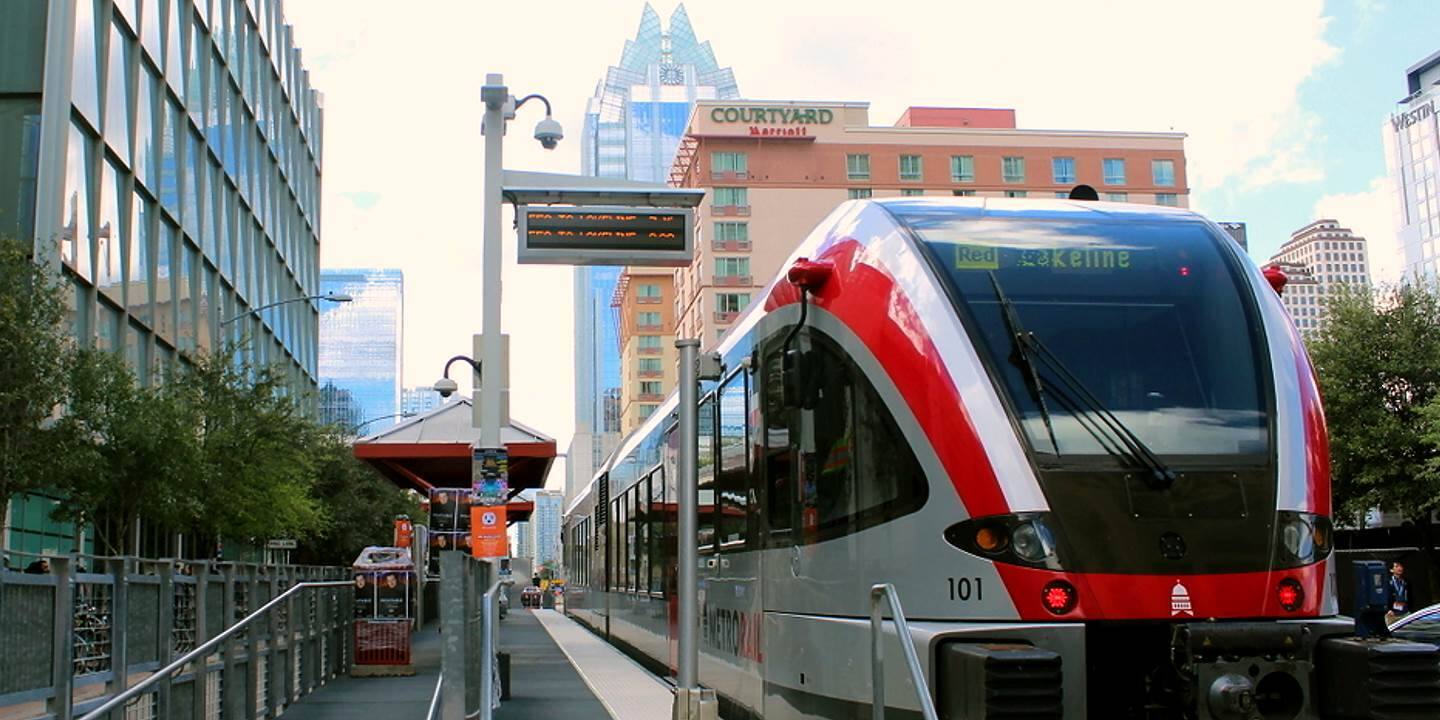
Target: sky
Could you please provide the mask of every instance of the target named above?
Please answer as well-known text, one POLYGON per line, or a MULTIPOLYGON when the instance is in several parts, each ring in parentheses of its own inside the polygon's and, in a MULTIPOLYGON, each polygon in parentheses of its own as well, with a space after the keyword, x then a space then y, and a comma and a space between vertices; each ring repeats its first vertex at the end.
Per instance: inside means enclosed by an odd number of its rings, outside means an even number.
MULTIPOLYGON (((1016 108, 1019 128, 1185 132, 1192 207, 1216 220, 1247 222, 1252 256, 1263 263, 1294 230, 1319 217, 1332 217, 1371 239, 1373 264, 1382 280, 1398 277, 1393 222, 1396 206, 1386 175, 1381 129, 1405 90, 1404 70, 1437 49, 1440 3, 1429 0, 1209 0, 1205 3, 1134 0, 972 2, 968 0, 861 2, 797 0, 692 0, 684 4, 701 41, 710 41, 721 65, 732 67, 743 98, 869 101, 872 125, 891 124, 909 104, 1016 108)), ((486 73, 503 72, 513 94, 543 93, 570 137, 549 152, 531 138, 544 109, 528 104, 511 124, 504 155, 506 168, 577 173, 584 103, 638 26, 643 0, 550 0, 544 3, 363 0, 285 0, 284 8, 314 86, 325 95, 321 267, 394 267, 405 272, 404 386, 431 385, 447 357, 471 351, 471 335, 479 331, 482 136, 479 91, 486 73)), ((555 438, 562 453, 573 430, 571 269, 557 266, 517 266, 507 208, 503 324, 512 337, 512 416, 555 438)), ((654 8, 667 19, 677 3, 657 0, 654 8)), ((564 481, 558 463, 549 485, 564 481)))

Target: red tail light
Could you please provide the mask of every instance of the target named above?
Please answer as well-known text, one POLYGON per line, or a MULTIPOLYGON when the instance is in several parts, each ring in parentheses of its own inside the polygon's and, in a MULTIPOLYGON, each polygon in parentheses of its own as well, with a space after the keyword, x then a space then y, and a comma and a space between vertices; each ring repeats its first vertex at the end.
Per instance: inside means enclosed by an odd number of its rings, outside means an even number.
POLYGON ((1288 612, 1294 612, 1300 609, 1304 603, 1304 590, 1302 585, 1296 580, 1292 578, 1285 578, 1277 585, 1277 598, 1282 609, 1288 612))
POLYGON ((1042 588, 1042 603, 1049 612, 1058 615, 1067 614, 1075 608, 1078 602, 1078 595, 1073 585, 1063 580, 1057 580, 1049 583, 1042 588))

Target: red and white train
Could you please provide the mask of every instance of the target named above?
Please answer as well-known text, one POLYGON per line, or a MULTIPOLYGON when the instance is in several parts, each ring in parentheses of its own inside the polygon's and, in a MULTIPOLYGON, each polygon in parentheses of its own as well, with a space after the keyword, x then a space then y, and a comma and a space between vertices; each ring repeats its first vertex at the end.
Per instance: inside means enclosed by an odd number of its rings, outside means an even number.
MULTIPOLYGON (((1318 718, 1332 694, 1360 692, 1365 673, 1329 677, 1320 638, 1351 632, 1351 624, 1336 617, 1327 440, 1316 381, 1299 337, 1269 282, 1217 225, 1187 210, 1097 202, 899 198, 845 203, 820 224, 791 257, 792 273, 769 284, 719 345, 724 378, 702 384, 700 412, 701 682, 719 692, 725 717, 830 718, 870 717, 869 598, 872 583, 894 583, 941 716, 1053 718, 1318 718)), ((677 398, 673 395, 618 448, 565 512, 568 614, 660 670, 675 666, 677 398)), ((892 631, 886 673, 888 717, 920 717, 892 631)))

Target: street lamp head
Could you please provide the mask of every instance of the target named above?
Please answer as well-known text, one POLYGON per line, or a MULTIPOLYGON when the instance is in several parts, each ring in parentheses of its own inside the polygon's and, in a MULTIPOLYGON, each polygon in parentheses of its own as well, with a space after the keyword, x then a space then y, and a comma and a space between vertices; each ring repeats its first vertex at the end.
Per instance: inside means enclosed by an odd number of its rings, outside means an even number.
POLYGON ((563 138, 563 131, 560 124, 547 113, 546 117, 536 125, 534 136, 546 150, 553 150, 563 138))
POLYGON ((343 303, 348 303, 353 301, 353 297, 347 294, 339 293, 329 293, 319 298, 330 302, 343 303))
POLYGON ((456 382, 447 377, 438 380, 434 383, 433 388, 436 392, 440 394, 442 398, 446 398, 458 391, 458 386, 456 382))

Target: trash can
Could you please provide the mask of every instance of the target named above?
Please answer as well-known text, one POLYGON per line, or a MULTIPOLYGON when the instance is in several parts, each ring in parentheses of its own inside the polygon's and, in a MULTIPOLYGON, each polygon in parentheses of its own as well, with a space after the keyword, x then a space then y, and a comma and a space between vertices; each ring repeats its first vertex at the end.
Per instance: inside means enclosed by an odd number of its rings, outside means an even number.
POLYGON ((351 676, 399 675, 414 675, 414 669, 411 658, 411 635, 418 585, 414 565, 409 548, 383 547, 367 547, 352 564, 355 594, 353 628, 353 656, 351 676))

